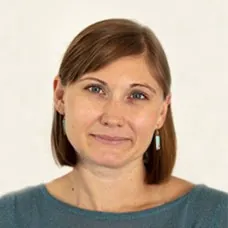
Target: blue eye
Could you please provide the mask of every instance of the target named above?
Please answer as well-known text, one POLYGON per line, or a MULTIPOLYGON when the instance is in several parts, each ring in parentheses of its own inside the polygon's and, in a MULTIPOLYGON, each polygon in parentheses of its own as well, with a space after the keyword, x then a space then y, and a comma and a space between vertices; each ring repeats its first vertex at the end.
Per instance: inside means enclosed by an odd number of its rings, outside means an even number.
POLYGON ((146 95, 145 95, 141 92, 134 92, 133 94, 132 92, 131 98, 133 99, 140 100, 144 100, 148 99, 146 95))
POLYGON ((99 94, 103 92, 101 87, 97 85, 90 85, 86 87, 85 86, 85 90, 87 90, 92 93, 96 93, 99 94))

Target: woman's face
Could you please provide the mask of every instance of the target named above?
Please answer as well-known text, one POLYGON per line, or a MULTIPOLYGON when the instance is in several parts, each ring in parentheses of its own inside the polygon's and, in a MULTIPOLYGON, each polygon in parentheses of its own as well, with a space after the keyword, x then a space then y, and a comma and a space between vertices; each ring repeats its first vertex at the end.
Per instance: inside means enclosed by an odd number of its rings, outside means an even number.
POLYGON ((61 87, 58 77, 55 82, 55 99, 56 109, 60 110, 59 106, 65 116, 65 128, 68 139, 79 155, 83 162, 96 165, 108 167, 120 167, 137 159, 141 159, 144 153, 150 144, 153 136, 154 130, 161 127, 163 125, 169 103, 169 96, 164 100, 162 91, 148 69, 143 56, 136 57, 124 57, 114 62, 98 71, 86 74, 71 85, 66 87, 61 87), (64 91, 61 94, 60 90, 64 91))

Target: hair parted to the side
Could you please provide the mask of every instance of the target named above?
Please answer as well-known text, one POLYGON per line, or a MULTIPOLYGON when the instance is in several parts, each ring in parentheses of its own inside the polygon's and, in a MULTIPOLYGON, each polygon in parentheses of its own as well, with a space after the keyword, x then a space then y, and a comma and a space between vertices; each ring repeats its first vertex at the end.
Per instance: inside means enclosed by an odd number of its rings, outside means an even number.
MULTIPOLYGON (((63 86, 69 85, 73 83, 80 77, 86 73, 93 72, 100 69, 121 57, 130 56, 144 55, 149 68, 150 68, 153 76, 160 86, 163 91, 164 99, 170 94, 171 80, 170 71, 166 55, 159 41, 154 34, 149 28, 131 20, 125 19, 107 19, 93 24, 87 27, 76 36, 70 44, 65 53, 58 73, 63 86)), ((176 158, 176 136, 171 109, 171 105, 169 105, 166 119, 163 126, 159 130, 161 138, 161 149, 156 152, 154 136, 150 145, 144 155, 144 163, 146 171, 145 181, 149 184, 158 184, 164 182, 171 176, 174 166, 176 158)), ((55 110, 53 120, 51 137, 52 149, 55 160, 58 165, 74 167, 77 163, 78 159, 78 155, 64 133, 62 122, 63 116, 55 110)))

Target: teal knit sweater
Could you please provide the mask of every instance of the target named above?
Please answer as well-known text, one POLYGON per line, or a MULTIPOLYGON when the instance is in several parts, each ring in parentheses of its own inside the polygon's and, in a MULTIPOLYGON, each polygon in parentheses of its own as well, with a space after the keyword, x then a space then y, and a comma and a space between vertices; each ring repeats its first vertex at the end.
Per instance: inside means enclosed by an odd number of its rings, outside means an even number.
POLYGON ((153 208, 135 212, 116 213, 106 212, 101 212, 82 209, 69 205, 53 197, 47 190, 43 183, 39 185, 27 187, 4 195, 0 198, 0 228, 78 228, 76 227, 85 228, 85 227, 98 228, 148 228, 228 228, 228 194, 222 191, 214 189, 203 184, 198 184, 188 193, 171 202, 153 208))

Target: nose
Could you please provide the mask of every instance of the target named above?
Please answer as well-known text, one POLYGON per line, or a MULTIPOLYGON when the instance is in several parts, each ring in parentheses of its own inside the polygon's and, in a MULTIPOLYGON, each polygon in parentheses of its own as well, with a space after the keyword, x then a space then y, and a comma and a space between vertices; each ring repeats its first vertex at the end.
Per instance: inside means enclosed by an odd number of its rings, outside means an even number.
POLYGON ((103 108, 103 112, 101 116, 101 124, 106 126, 113 127, 120 127, 124 126, 125 122, 124 113, 124 111, 120 103, 121 102, 112 101, 108 101, 103 108))

